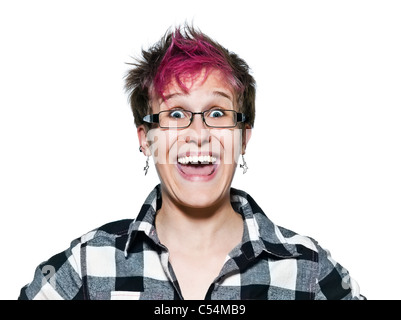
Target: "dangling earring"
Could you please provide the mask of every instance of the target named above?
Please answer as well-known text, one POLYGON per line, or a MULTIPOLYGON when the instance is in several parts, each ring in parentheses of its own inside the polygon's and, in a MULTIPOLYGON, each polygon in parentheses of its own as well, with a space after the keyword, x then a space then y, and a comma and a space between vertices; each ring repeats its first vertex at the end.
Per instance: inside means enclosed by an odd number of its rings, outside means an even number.
POLYGON ((145 176, 147 174, 149 167, 149 156, 147 156, 145 168, 144 166, 143 170, 145 171, 145 176))
POLYGON ((240 164, 240 168, 244 169, 243 170, 243 174, 245 174, 247 172, 248 168, 248 167, 244 158, 244 155, 243 154, 241 155, 243 164, 240 164))
MULTIPOLYGON (((147 174, 149 167, 149 156, 147 156, 145 168, 144 166, 143 170, 145 171, 145 175, 147 174)), ((139 148, 140 153, 141 152, 143 152, 142 149, 141 145, 139 148)))

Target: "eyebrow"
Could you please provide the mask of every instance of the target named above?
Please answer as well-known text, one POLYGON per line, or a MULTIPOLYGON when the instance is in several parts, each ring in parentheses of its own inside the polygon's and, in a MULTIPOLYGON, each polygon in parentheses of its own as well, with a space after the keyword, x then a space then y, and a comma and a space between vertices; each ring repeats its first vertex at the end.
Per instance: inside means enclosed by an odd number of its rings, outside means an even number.
POLYGON ((225 98, 226 98, 232 102, 233 102, 233 101, 232 97, 228 94, 224 92, 220 91, 213 91, 213 95, 221 96, 225 98))
POLYGON ((176 96, 182 96, 187 94, 179 93, 174 93, 172 94, 171 94, 164 96, 164 100, 166 100, 166 101, 176 96))

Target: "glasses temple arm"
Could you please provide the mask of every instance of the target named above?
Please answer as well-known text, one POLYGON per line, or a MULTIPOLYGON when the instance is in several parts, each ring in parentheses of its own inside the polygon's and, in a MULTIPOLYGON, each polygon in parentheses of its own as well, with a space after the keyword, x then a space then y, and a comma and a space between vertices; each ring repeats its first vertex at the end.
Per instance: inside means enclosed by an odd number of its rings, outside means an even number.
POLYGON ((151 114, 147 115, 141 119, 145 122, 150 123, 159 123, 159 115, 157 114, 151 114))
POLYGON ((237 113, 237 122, 244 122, 246 121, 246 117, 244 113, 237 113))

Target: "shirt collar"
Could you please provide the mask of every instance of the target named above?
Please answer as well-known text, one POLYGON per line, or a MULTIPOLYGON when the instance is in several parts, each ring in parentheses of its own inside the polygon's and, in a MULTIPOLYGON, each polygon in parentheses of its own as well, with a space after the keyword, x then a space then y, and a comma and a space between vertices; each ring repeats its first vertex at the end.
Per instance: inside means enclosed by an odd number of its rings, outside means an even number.
MULTIPOLYGON (((266 216, 262 210, 250 195, 241 190, 231 188, 231 203, 234 209, 243 216, 244 222, 244 234, 241 246, 241 250, 249 261, 256 257, 263 251, 265 251, 278 257, 287 258, 299 255, 294 244, 288 243, 278 227, 266 216)), ((155 242, 156 244, 160 245, 155 228, 155 220, 156 212, 161 208, 162 200, 160 183, 149 194, 136 218, 131 224, 128 231, 128 238, 125 247, 125 255, 127 258, 130 247, 134 242, 138 233, 142 232, 155 242)))

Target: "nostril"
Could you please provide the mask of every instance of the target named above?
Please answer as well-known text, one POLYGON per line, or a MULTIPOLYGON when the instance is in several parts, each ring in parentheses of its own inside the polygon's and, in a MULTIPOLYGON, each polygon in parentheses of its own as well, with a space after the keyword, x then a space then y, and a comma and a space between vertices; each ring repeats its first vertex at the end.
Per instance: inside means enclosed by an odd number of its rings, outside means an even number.
POLYGON ((211 143, 212 139, 212 134, 211 136, 210 131, 208 128, 204 128, 197 130, 190 128, 186 129, 185 128, 185 132, 182 132, 179 136, 179 140, 184 142, 187 143, 191 143, 198 144, 199 146, 204 144, 207 143, 211 143))

